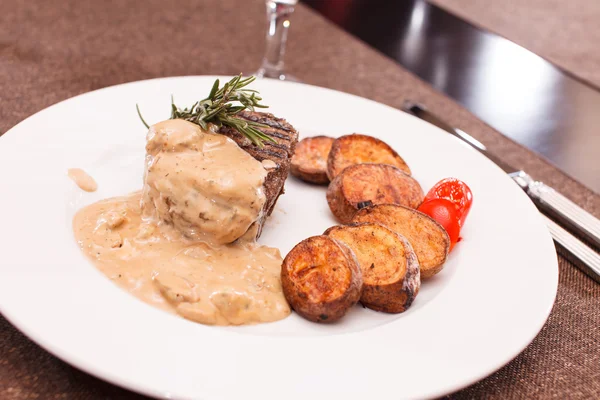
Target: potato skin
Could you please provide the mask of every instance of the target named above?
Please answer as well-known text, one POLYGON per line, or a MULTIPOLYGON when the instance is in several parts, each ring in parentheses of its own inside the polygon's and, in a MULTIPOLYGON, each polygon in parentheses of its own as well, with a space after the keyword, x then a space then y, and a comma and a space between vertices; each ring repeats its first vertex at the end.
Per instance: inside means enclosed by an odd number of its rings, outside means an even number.
POLYGON ((412 304, 420 289, 420 269, 417 257, 407 239, 380 224, 366 223, 347 226, 335 226, 328 229, 325 234, 345 244, 353 251, 357 258, 363 274, 363 289, 360 300, 362 304, 373 310, 390 313, 400 313, 406 311, 412 304))
POLYGON ((364 202, 372 205, 383 204, 399 204, 413 208, 417 208, 423 200, 424 196, 423 190, 417 181, 394 166, 383 164, 359 164, 348 167, 330 183, 326 195, 329 207, 334 215, 343 223, 349 223, 357 211, 364 202))
POLYGON ((329 183, 329 179, 327 175, 327 162, 330 150, 334 141, 333 138, 326 136, 315 136, 302 139, 296 146, 295 152, 292 158, 290 171, 292 175, 302 180, 310 183, 323 184, 329 183))
POLYGON ((416 210, 398 205, 384 204, 364 208, 358 211, 353 219, 353 223, 377 223, 385 226, 407 239, 410 243, 418 259, 420 266, 421 279, 425 279, 433 276, 442 270, 450 248, 450 239, 444 228, 436 221, 427 215, 416 210))
POLYGON ((327 175, 331 181, 346 168, 351 165, 367 163, 375 163, 392 165, 398 168, 407 174, 411 176, 411 170, 403 159, 386 143, 374 137, 355 133, 356 134, 342 136, 334 141, 327 161, 327 175))
POLYGON ((361 295, 363 282, 362 273, 355 256, 349 248, 330 237, 322 235, 311 237, 302 241, 291 250, 285 258, 282 265, 281 278, 283 292, 287 300, 295 311, 303 317, 314 322, 334 322, 344 316, 349 309, 357 303, 361 295))

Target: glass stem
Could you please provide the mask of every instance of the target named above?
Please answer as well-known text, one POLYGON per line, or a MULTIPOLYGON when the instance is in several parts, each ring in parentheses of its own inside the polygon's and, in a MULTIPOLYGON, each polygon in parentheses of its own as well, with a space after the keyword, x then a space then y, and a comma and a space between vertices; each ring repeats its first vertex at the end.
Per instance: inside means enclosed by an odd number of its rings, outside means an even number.
POLYGON ((290 24, 290 18, 295 6, 274 0, 267 0, 266 3, 268 27, 266 38, 266 49, 260 70, 258 72, 258 76, 280 79, 285 79, 284 70, 284 57, 287 34, 290 24))

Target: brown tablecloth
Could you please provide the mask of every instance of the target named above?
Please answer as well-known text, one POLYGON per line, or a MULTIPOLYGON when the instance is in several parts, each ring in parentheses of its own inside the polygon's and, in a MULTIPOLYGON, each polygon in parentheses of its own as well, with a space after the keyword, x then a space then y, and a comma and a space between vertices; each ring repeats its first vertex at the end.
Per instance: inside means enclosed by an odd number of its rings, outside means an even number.
MULTIPOLYGON (((136 80, 168 76, 206 74, 234 74, 255 69, 259 63, 264 45, 264 6, 262 0, 101 1, 86 0, 34 1, 4 0, 0 5, 0 132, 4 132, 24 118, 58 101, 98 88, 136 80)), ((508 161, 556 187, 595 215, 600 216, 600 198, 525 149, 507 139, 475 118, 468 112, 391 61, 332 25, 303 6, 299 6, 293 20, 287 58, 289 70, 305 82, 356 94, 399 108, 405 99, 421 101, 459 127, 471 133, 508 161)), ((600 312, 599 307, 600 287, 561 257, 558 297, 553 311, 545 327, 529 347, 512 362, 490 377, 463 391, 453 394, 451 398, 590 398, 600 396, 600 312)), ((103 382, 71 367, 42 350, 0 317, 0 399, 93 399, 136 398, 135 394, 103 382)))

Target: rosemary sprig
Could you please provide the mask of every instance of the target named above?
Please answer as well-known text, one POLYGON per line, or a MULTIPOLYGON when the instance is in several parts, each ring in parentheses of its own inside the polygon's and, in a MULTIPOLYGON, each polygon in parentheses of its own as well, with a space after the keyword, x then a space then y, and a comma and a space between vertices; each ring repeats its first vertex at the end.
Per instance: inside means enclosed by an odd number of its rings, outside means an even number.
MULTIPOLYGON (((243 110, 249 110, 253 111, 257 108, 267 108, 269 107, 259 103, 262 99, 257 91, 245 88, 257 78, 253 76, 245 78, 240 74, 232 79, 221 87, 218 78, 214 83, 208 97, 195 103, 189 108, 181 108, 175 105, 172 96, 171 103, 171 119, 183 119, 199 125, 204 129, 208 129, 208 122, 220 127, 224 125, 235 129, 244 135, 254 144, 262 148, 264 141, 274 142, 273 138, 257 129, 266 125, 243 119, 236 115, 243 110)), ((140 119, 147 126, 136 104, 140 119)))

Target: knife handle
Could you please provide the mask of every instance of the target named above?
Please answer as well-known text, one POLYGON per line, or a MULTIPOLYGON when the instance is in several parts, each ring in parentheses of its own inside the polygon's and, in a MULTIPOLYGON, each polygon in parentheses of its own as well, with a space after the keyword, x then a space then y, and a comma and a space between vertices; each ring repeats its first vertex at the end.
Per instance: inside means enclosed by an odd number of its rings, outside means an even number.
POLYGON ((567 231, 550 219, 542 214, 551 235, 556 244, 557 250, 562 254, 576 266, 597 282, 600 283, 600 255, 567 231))
POLYGON ((597 249, 600 249, 600 220, 595 217, 550 187, 541 182, 536 181, 523 171, 520 171, 515 173, 509 174, 518 185, 525 191, 540 210, 541 211, 557 220, 560 224, 571 230, 597 249))
POLYGON ((528 187, 527 192, 537 205, 564 225, 579 234, 593 246, 600 249, 600 220, 595 217, 555 190, 541 182, 532 182, 528 187))

